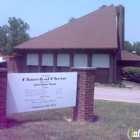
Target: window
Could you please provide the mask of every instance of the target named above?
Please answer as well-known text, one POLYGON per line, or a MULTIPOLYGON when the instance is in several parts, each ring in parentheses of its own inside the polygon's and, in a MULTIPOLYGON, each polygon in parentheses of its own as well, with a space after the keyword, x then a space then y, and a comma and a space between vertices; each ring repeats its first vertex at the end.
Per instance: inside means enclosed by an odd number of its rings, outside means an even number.
POLYGON ((61 66, 68 67, 70 66, 70 55, 68 54, 57 54, 57 66, 61 66))
POLYGON ((87 67, 88 58, 87 54, 74 54, 74 67, 87 67))
POLYGON ((109 68, 110 60, 109 62, 110 58, 109 54, 93 54, 92 57, 92 67, 97 68, 109 68))
POLYGON ((53 66, 53 54, 42 54, 42 66, 53 66))
POLYGON ((31 65, 36 66, 38 65, 38 54, 34 53, 30 53, 32 54, 27 54, 27 65, 31 65))

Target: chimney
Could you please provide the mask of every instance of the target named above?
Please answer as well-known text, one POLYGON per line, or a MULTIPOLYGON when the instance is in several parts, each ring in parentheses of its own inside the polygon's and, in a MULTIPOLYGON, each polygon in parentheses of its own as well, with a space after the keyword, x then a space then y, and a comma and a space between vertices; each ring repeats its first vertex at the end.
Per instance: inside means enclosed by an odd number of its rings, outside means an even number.
POLYGON ((124 21, 125 17, 125 10, 124 6, 120 5, 119 4, 116 8, 117 23, 117 35, 118 49, 118 59, 121 59, 121 50, 124 50, 124 35, 125 25, 124 27, 125 22, 124 24, 125 20, 124 21))

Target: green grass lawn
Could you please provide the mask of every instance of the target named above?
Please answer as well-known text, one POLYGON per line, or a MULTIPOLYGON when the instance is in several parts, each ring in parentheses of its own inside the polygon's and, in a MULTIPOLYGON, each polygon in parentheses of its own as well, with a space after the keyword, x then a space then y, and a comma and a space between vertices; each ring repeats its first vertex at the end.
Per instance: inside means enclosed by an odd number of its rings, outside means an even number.
POLYGON ((64 119, 66 117, 70 116, 70 108, 50 110, 25 113, 9 115, 8 118, 9 125, 14 122, 18 124, 7 129, 0 130, 0 140, 128 140, 127 136, 127 132, 129 128, 140 129, 140 104, 123 103, 117 102, 101 101, 95 100, 94 106, 94 110, 95 120, 96 121, 88 123, 84 122, 69 122, 64 119))

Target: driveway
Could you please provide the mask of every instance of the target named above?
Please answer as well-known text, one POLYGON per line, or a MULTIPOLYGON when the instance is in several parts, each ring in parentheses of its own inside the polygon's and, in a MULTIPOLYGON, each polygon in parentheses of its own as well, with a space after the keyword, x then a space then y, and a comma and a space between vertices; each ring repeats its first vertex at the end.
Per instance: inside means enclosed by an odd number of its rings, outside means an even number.
POLYGON ((140 90, 138 89, 132 89, 116 88, 100 87, 95 87, 94 94, 94 99, 107 100, 117 101, 126 102, 140 103, 140 90))

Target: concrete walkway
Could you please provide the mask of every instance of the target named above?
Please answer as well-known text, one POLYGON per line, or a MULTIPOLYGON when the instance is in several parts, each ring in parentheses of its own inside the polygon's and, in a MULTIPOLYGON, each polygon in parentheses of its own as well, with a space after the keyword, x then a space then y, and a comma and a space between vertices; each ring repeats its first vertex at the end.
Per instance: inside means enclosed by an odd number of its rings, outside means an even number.
POLYGON ((100 87, 95 87, 94 95, 94 99, 107 100, 115 101, 128 102, 136 103, 140 103, 140 90, 138 89, 132 89, 116 88, 100 87))

